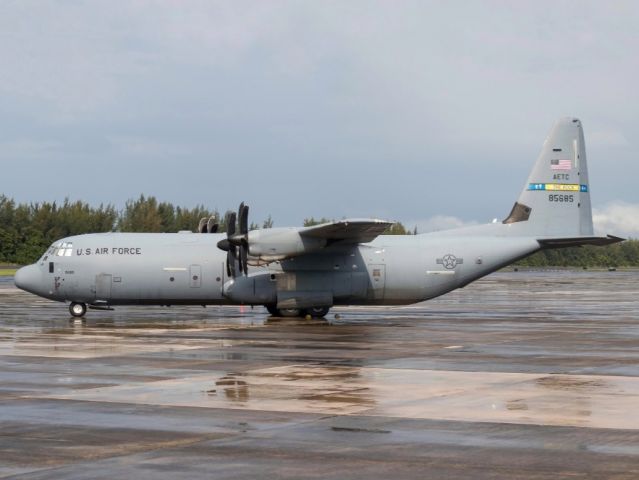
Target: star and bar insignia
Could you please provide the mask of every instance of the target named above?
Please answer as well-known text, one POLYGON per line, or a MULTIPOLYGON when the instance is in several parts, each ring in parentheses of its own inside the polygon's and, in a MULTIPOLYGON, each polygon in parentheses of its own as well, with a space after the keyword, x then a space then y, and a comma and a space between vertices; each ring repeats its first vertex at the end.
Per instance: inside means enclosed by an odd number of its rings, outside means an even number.
POLYGON ((452 254, 447 254, 440 258, 436 259, 436 263, 442 265, 447 269, 454 269, 458 265, 463 264, 463 258, 459 258, 452 254))

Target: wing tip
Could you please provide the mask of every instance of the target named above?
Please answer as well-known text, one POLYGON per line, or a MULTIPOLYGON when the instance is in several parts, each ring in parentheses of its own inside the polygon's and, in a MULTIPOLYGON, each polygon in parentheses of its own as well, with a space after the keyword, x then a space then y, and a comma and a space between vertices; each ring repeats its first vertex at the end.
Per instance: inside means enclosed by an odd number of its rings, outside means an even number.
POLYGON ((396 222, 383 219, 375 218, 346 218, 344 219, 338 220, 334 222, 327 222, 330 223, 361 223, 392 224, 396 223, 396 222))

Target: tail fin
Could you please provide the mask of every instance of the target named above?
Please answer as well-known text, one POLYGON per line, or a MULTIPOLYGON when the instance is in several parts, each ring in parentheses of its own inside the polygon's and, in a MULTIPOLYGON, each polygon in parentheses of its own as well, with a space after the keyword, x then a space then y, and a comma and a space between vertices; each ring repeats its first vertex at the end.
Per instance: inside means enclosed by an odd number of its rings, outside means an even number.
POLYGON ((502 223, 509 224, 520 222, 520 228, 528 234, 540 237, 577 237, 593 235, 593 227, 584 137, 581 122, 575 118, 564 118, 557 121, 543 145, 542 150, 523 190, 509 215, 502 223))

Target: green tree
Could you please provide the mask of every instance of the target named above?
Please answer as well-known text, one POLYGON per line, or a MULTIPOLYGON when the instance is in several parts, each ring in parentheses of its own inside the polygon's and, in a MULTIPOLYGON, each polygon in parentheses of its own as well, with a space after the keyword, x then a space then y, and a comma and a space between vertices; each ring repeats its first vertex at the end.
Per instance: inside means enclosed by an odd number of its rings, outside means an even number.
POLYGON ((411 235, 412 233, 411 231, 407 230, 401 222, 395 222, 384 231, 385 236, 386 235, 411 235))
POLYGON ((118 230, 124 232, 162 232, 162 217, 159 212, 157 199, 153 196, 146 198, 143 194, 136 200, 130 200, 126 202, 124 210, 121 214, 118 224, 118 230))
POLYGON ((634 239, 602 247, 593 246, 573 247, 555 250, 545 250, 538 252, 531 256, 517 262, 517 265, 535 267, 639 267, 639 240, 634 239))
POLYGON ((0 261, 6 262, 10 262, 14 261, 16 248, 18 240, 18 234, 15 222, 15 202, 3 195, 0 195, 0 261))
POLYGON ((221 224, 220 213, 216 210, 210 211, 202 205, 198 205, 192 209, 189 209, 185 207, 178 207, 174 210, 176 211, 174 228, 170 230, 165 230, 168 232, 184 231, 185 230, 196 231, 201 218, 207 218, 214 217, 214 223, 221 224))
POLYGON ((332 222, 333 220, 323 217, 319 219, 315 219, 314 217, 304 218, 303 226, 307 227, 325 223, 332 222))
POLYGON ((262 227, 264 229, 273 228, 274 223, 273 222, 271 215, 269 213, 269 215, 265 221, 263 222, 262 227))
MULTIPOLYGON (((143 232, 175 232, 181 230, 195 231, 201 218, 213 217, 220 225, 219 232, 226 231, 225 218, 216 210, 211 211, 200 205, 193 208, 177 207, 167 202, 158 202, 155 197, 146 197, 142 194, 137 200, 129 200, 119 214, 112 205, 91 206, 81 201, 64 200, 61 204, 47 202, 31 204, 16 204, 14 200, 0 194, 0 262, 25 264, 35 262, 51 243, 61 238, 85 233, 113 231, 116 226, 120 231, 143 232)), ((639 267, 639 240, 634 239, 603 247, 587 246, 541 251, 516 263, 521 266, 544 267, 551 266, 570 267, 639 267)), ((400 223, 395 223, 384 233, 402 235, 411 233, 400 223)), ((304 225, 309 226, 332 221, 330 219, 309 217, 304 220, 304 225)), ((265 229, 272 227, 273 221, 270 215, 262 224, 265 229)), ((250 228, 257 228, 259 224, 253 223, 250 228)))
POLYGON ((170 203, 166 202, 159 203, 157 208, 160 219, 160 231, 165 232, 169 232, 176 231, 176 221, 175 210, 174 206, 170 203))

